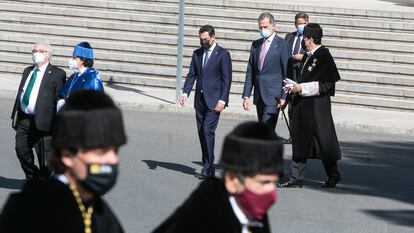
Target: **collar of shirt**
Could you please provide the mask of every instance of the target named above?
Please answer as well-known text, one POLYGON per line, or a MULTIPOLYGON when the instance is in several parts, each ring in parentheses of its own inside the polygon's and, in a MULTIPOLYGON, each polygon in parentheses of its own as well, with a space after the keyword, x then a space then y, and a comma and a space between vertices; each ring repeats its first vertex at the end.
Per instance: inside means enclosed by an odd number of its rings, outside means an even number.
POLYGON ((208 49, 209 53, 210 55, 211 53, 214 49, 216 46, 216 42, 214 42, 212 46, 208 49))
POLYGON ((56 174, 55 173, 54 178, 66 185, 70 184, 69 183, 69 181, 65 175, 61 174, 56 174))
POLYGON ((271 36, 267 38, 264 39, 264 41, 269 41, 271 44, 276 35, 276 32, 273 32, 271 36))
POLYGON ((229 201, 233 210, 237 218, 243 227, 242 231, 242 232, 246 232, 243 229, 248 229, 249 221, 247 217, 243 212, 237 203, 234 197, 232 196, 230 196, 229 199, 229 201))
POLYGON ((81 68, 79 71, 78 69, 79 77, 81 75, 86 71, 87 67, 85 67, 81 68))
POLYGON ((46 63, 40 67, 37 67, 41 73, 44 73, 49 64, 49 62, 46 63))
POLYGON ((320 45, 317 46, 317 47, 312 50, 308 52, 307 53, 307 54, 309 57, 313 55, 316 51, 318 49, 322 46, 320 45))

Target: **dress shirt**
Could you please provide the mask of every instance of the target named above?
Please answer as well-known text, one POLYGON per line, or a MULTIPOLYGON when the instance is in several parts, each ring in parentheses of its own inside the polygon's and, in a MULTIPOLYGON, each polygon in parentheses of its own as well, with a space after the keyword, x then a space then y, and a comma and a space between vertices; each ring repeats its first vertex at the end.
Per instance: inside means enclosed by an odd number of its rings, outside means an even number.
POLYGON ((292 48, 292 55, 295 55, 293 54, 294 50, 294 49, 296 45, 296 43, 299 43, 299 53, 302 48, 301 43, 301 42, 303 38, 303 35, 300 36, 300 40, 298 42, 298 39, 297 34, 296 34, 292 48))
POLYGON ((241 233, 248 233, 248 231, 249 221, 247 217, 243 212, 237 203, 234 197, 232 196, 230 196, 229 199, 229 201, 234 212, 237 218, 242 226, 242 230, 241 233))
MULTIPOLYGON (((37 67, 39 70, 32 90, 30 94, 29 102, 28 106, 22 106, 21 104, 21 109, 24 113, 32 115, 35 114, 35 108, 37 99, 39 92, 40 86, 44 76, 46 68, 48 67, 49 63, 47 63, 39 67, 37 67)), ((35 68, 29 73, 29 74, 23 87, 23 91, 21 94, 20 99, 20 103, 22 102, 24 95, 25 92, 32 76, 33 72, 35 68)))

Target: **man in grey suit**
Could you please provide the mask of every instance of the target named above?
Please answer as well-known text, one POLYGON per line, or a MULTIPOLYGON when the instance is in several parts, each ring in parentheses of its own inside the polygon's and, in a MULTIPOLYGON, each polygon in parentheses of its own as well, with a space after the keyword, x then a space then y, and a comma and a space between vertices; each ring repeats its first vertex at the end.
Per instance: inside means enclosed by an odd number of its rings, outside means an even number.
MULTIPOLYGON (((288 62, 287 74, 287 78, 288 78, 294 81, 298 81, 299 71, 300 64, 305 52, 306 52, 304 48, 302 48, 303 32, 304 28, 309 22, 309 16, 304 12, 300 12, 295 15, 295 25, 296 31, 289 33, 285 36, 285 40, 288 42, 288 46, 291 51, 291 56, 288 62)), ((290 125, 292 125, 291 104, 290 105, 291 99, 289 95, 287 99, 288 105, 288 112, 290 125)), ((286 144, 291 144, 291 136, 289 139, 282 141, 286 144)))
POLYGON ((286 95, 282 90, 283 84, 283 79, 286 77, 288 60, 291 55, 285 40, 275 34, 275 21, 273 15, 269 13, 262 13, 258 19, 259 32, 262 38, 254 41, 251 46, 250 57, 248 63, 243 93, 243 106, 245 110, 250 110, 250 95, 254 87, 254 97, 253 102, 256 106, 258 118, 259 121, 264 123, 273 130, 275 130, 277 122, 280 107, 284 106, 286 95))
POLYGON ((27 179, 46 179, 49 175, 49 170, 47 167, 47 159, 50 152, 50 136, 56 114, 56 109, 57 93, 64 83, 66 79, 66 75, 65 71, 49 63, 52 53, 52 49, 48 42, 45 41, 36 43, 32 51, 32 55, 33 65, 26 68, 23 72, 12 113, 12 126, 16 131, 16 140, 15 147, 17 156, 27 179), (38 159, 39 168, 35 165, 34 160, 33 148, 35 148, 38 159))

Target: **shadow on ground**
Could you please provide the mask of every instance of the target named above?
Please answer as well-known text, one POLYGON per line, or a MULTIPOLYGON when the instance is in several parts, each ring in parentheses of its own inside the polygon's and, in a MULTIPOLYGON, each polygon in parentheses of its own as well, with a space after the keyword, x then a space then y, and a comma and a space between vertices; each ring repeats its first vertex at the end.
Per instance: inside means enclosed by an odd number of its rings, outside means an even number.
MULTIPOLYGON (((343 159, 339 161, 339 165, 343 179, 336 189, 319 189, 322 191, 341 194, 364 195, 389 199, 414 205, 414 142, 399 142, 373 141, 371 142, 342 142, 341 147, 343 159)), ((414 210, 380 210, 360 210, 366 213, 377 217, 393 224, 412 226, 414 225, 414 210)), ((309 164, 306 176, 307 180, 325 180, 323 167, 316 162, 312 161, 313 164, 309 164)), ((319 185, 312 184, 307 187, 318 189, 319 185)))
POLYGON ((165 162, 150 160, 141 160, 146 163, 149 169, 153 170, 157 169, 157 167, 165 168, 166 169, 179 172, 190 175, 195 175, 196 173, 194 168, 184 165, 175 163, 165 162))
POLYGON ((11 189, 20 190, 22 188, 25 181, 26 180, 13 179, 7 178, 0 176, 0 188, 11 189))

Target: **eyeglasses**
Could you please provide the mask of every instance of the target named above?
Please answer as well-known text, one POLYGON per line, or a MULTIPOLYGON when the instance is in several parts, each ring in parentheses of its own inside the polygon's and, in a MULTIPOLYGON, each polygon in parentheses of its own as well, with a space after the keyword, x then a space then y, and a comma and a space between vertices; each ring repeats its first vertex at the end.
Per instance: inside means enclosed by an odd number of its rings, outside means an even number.
POLYGON ((39 53, 43 53, 41 54, 48 53, 48 51, 46 50, 40 50, 42 49, 38 50, 34 49, 32 51, 33 54, 38 52, 39 53))

